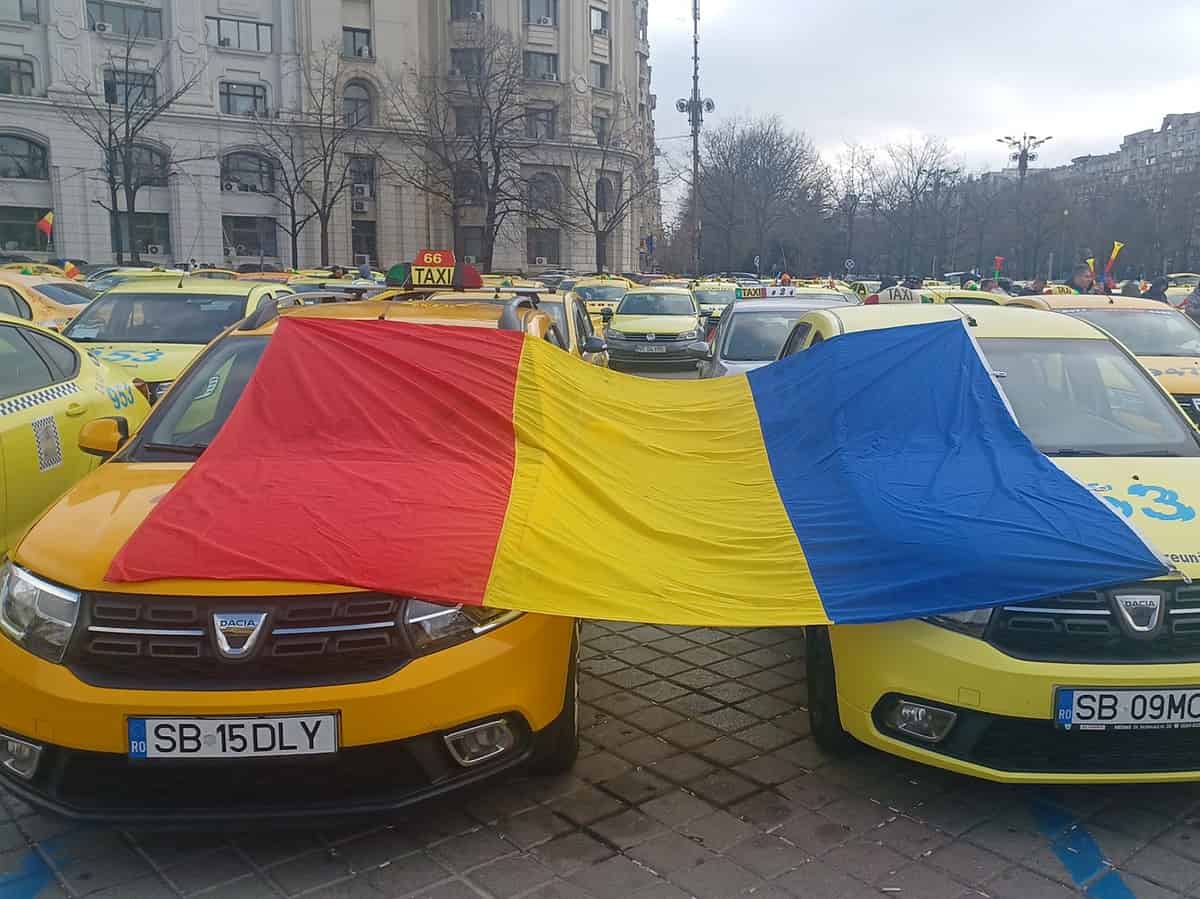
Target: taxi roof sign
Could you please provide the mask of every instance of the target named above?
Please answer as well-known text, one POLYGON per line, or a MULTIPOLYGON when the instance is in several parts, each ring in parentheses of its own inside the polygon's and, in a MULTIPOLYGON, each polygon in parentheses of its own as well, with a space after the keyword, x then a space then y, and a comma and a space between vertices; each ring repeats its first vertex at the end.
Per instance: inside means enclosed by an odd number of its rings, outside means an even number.
POLYGON ((773 286, 739 286, 736 290, 736 299, 779 298, 797 296, 796 288, 792 286, 773 286))
POLYGON ((454 272, 456 260, 453 251, 445 250, 426 250, 419 252, 411 269, 412 286, 417 287, 452 287, 454 282, 454 272))

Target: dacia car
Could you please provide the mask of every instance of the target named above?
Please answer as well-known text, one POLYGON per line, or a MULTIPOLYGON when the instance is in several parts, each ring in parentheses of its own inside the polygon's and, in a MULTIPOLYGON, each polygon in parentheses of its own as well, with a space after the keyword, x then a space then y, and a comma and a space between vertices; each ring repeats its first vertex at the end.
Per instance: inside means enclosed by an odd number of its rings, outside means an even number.
MULTIPOLYGON (((569 770, 578 752, 576 621, 566 618, 443 604, 327 584, 209 579, 113 583, 104 579, 112 559, 165 493, 184 476, 224 424, 277 328, 274 302, 229 330, 200 355, 135 435, 125 440, 113 428, 84 427, 79 445, 112 457, 51 507, 13 549, 0 577, 0 780, 20 798, 70 817, 97 821, 163 823, 292 818, 386 811, 453 790, 525 763, 541 773, 569 770)), ((285 307, 282 316, 398 321, 520 331, 543 340, 556 329, 551 318, 520 298, 509 304, 382 303, 366 301, 285 307)))
POLYGON ((41 275, 27 275, 20 272, 0 271, 0 313, 27 319, 52 330, 59 331, 77 315, 96 295, 95 291, 71 279, 41 275))
POLYGON ((1200 436, 1167 393, 1130 352, 1090 323, 1064 315, 1015 308, 961 307, 940 304, 825 309, 800 319, 780 354, 786 356, 853 332, 959 319, 970 330, 1022 430, 1044 454, 1142 532, 1177 570, 1164 578, 1042 600, 884 624, 813 627, 806 630, 810 718, 816 740, 830 750, 844 753, 859 741, 889 753, 964 774, 1006 782, 1075 782, 1196 780, 1200 773, 1200 576, 1200 436))

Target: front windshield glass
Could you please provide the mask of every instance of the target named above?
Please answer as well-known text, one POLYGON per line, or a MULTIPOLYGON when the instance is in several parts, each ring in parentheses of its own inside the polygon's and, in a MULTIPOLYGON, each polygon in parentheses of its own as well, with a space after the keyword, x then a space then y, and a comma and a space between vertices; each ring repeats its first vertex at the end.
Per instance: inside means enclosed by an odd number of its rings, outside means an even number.
POLYGON ((1186 315, 1169 309, 1155 310, 1125 310, 1114 308, 1071 310, 1070 315, 1086 320, 1102 328, 1111 334, 1137 356, 1200 356, 1200 327, 1186 315))
POLYGON ((575 293, 585 301, 612 301, 619 300, 626 292, 628 288, 618 285, 586 285, 575 288, 575 293))
POLYGON ((223 330, 245 316, 246 299, 242 296, 212 296, 171 293, 123 293, 98 297, 64 330, 64 336, 77 342, 114 342, 188 344, 207 344, 223 330))
POLYGON ((1014 411, 1021 428, 1041 451, 1050 456, 1200 456, 1198 438, 1179 412, 1155 386, 1151 376, 1109 341, 1089 339, 983 338, 979 342, 989 364, 1014 411))
POLYGON ((565 310, 563 302, 543 301, 538 303, 538 310, 545 312, 552 318, 558 327, 561 334, 565 337, 569 332, 567 325, 565 310))
POLYGON ((1172 287, 1194 288, 1200 284, 1200 275, 1180 275, 1178 276, 1169 277, 1169 285, 1172 287))
POLYGON ((694 289, 693 293, 698 303, 713 305, 719 305, 728 304, 734 301, 736 295, 734 289, 728 288, 713 288, 711 289, 694 289))
POLYGON ((792 328, 805 312, 799 311, 786 313, 766 311, 738 312, 733 319, 721 353, 721 358, 733 362, 767 362, 775 359, 792 328))
POLYGON ((87 304, 96 296, 96 292, 82 285, 66 282, 33 285, 33 291, 59 304, 81 306, 87 304))
POLYGON ((181 456, 198 455, 215 437, 240 397, 267 344, 268 337, 232 337, 223 340, 204 353, 187 374, 155 408, 127 458, 133 461, 150 461, 179 460, 181 456))
POLYGON ((616 311, 617 315, 665 315, 669 316, 696 315, 696 310, 692 298, 688 295, 653 293, 629 293, 623 298, 616 311))

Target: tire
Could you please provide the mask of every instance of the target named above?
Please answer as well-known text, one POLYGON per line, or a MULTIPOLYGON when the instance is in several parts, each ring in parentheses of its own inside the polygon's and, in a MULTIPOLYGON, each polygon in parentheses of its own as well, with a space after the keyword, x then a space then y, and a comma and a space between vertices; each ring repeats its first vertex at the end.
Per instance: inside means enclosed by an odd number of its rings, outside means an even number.
POLYGON ((805 629, 806 651, 806 666, 809 701, 810 723, 814 739, 820 748, 831 754, 842 755, 855 751, 861 745, 842 727, 838 705, 836 674, 828 628, 823 626, 810 626, 805 629))
POLYGON ((574 625, 562 710, 550 725, 535 734, 533 739, 534 747, 529 763, 529 770, 536 775, 554 775, 568 773, 576 762, 580 747, 579 720, 579 645, 580 625, 578 621, 574 625))

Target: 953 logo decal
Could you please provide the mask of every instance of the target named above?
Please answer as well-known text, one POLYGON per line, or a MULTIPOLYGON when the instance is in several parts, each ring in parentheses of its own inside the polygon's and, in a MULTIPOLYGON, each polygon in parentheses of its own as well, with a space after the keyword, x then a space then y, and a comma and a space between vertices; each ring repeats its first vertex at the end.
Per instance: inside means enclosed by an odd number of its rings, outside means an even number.
POLYGON ((1125 517, 1132 518, 1137 514, 1154 520, 1168 522, 1186 522, 1195 519, 1196 512, 1194 507, 1183 502, 1175 490, 1157 485, 1134 483, 1127 486, 1124 491, 1124 496, 1118 495, 1111 484, 1093 482, 1085 485, 1125 517))

